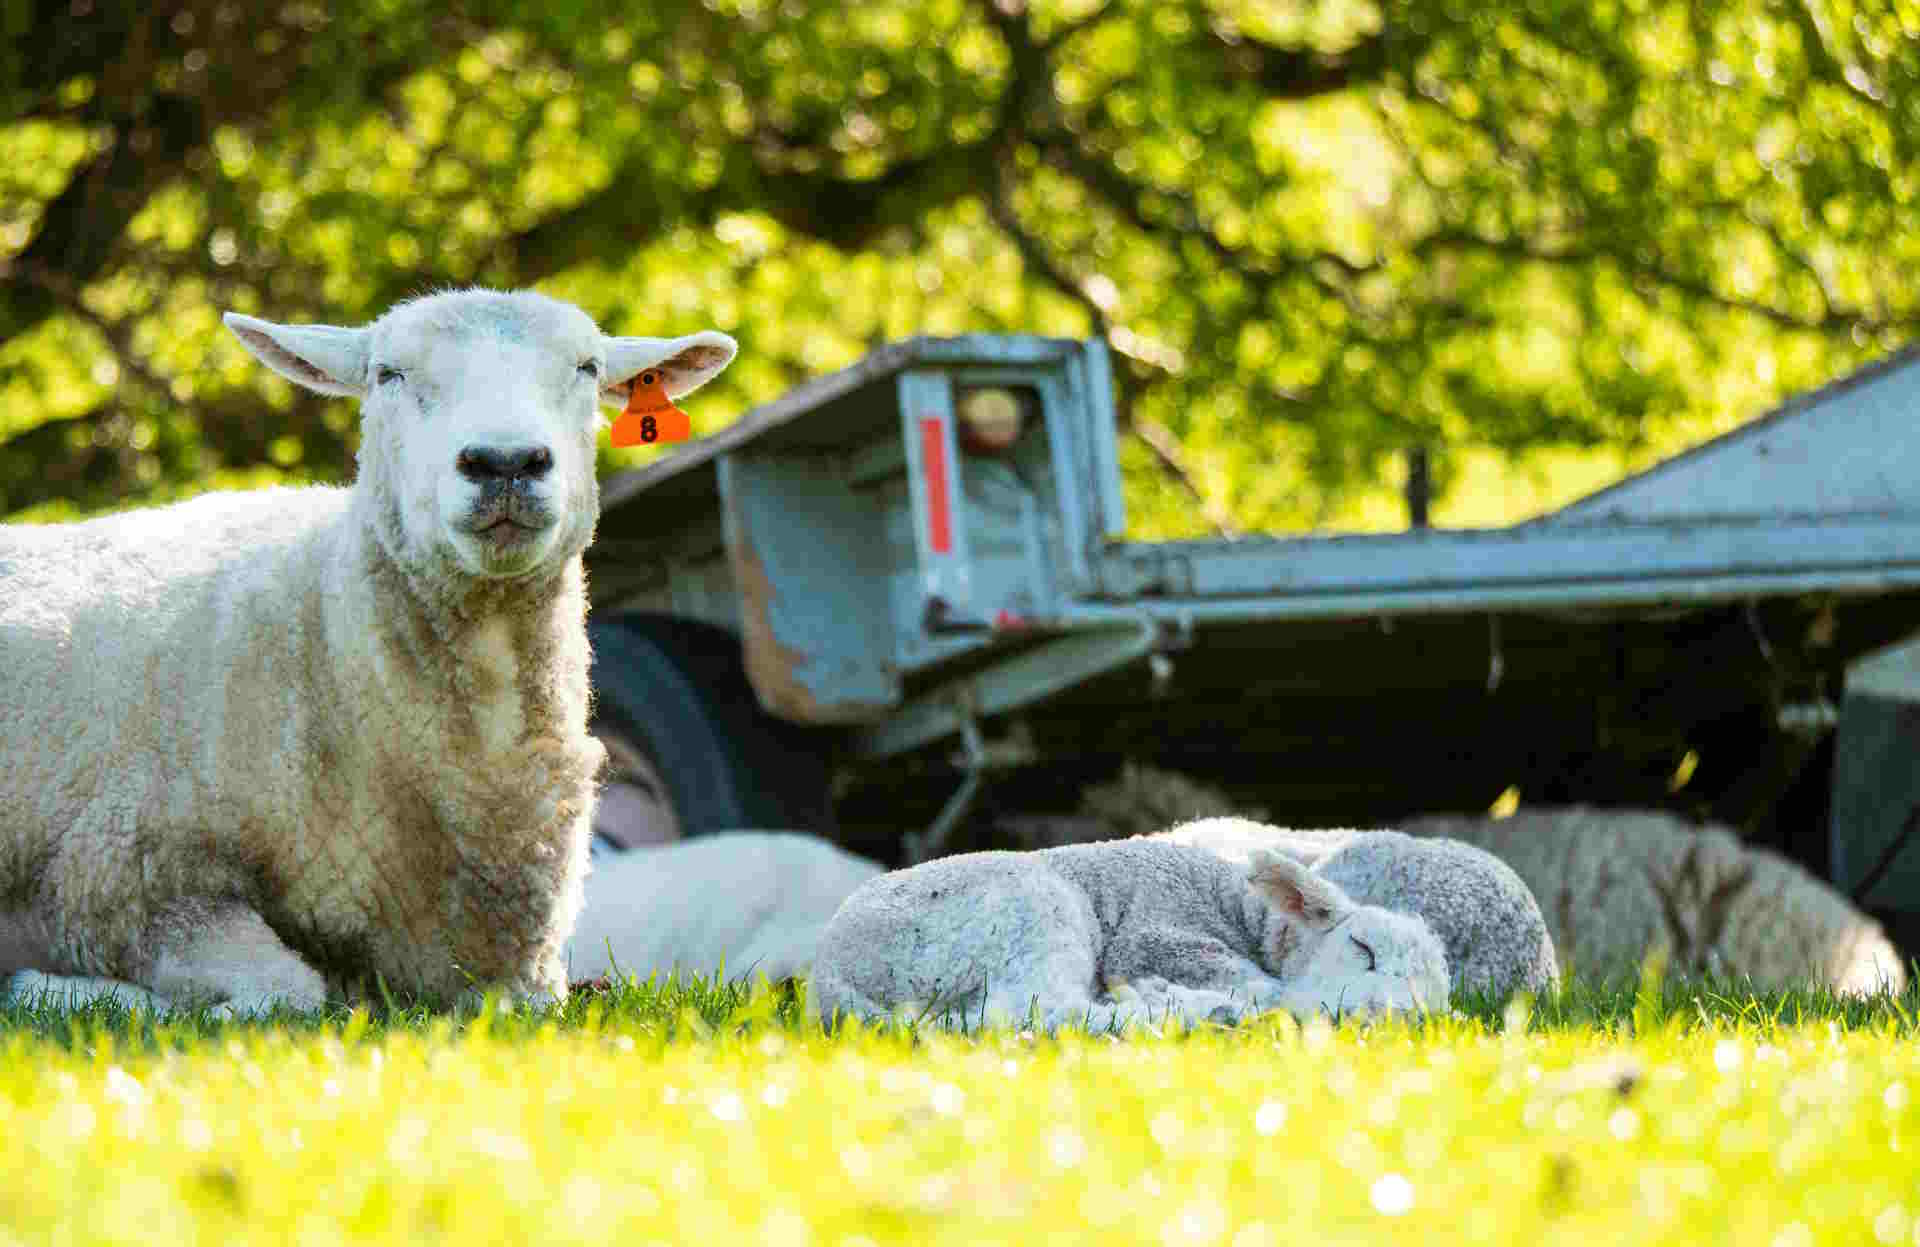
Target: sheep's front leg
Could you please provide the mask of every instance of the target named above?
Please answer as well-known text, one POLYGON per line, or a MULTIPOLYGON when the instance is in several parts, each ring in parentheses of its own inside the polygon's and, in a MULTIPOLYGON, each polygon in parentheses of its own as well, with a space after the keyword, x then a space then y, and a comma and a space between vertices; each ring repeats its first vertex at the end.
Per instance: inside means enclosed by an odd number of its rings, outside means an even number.
POLYGON ((989 1025, 1023 1027, 1034 1025, 1048 1033, 1065 1026, 1085 1027, 1089 1032, 1101 1032, 1124 1025, 1133 1018, 1130 1010, 1116 1010, 1112 1005, 1100 1003, 1094 998, 1094 954, 1076 940, 1057 940, 1049 955, 1011 966, 1016 972, 999 979, 982 981, 973 1019, 989 1025))
POLYGON ((1091 993, 1080 993, 1077 998, 1057 995, 1047 1007, 1039 1011, 1036 1020, 1040 1029, 1049 1033, 1068 1027, 1082 1029, 1092 1035, 1117 1033, 1130 1026, 1150 1026, 1163 1019, 1138 1001, 1115 996, 1102 999, 1095 998, 1091 993))
POLYGON ((32 970, 15 973, 5 984, 7 990, 0 994, 16 1003, 32 1005, 48 1005, 70 1010, 82 1008, 98 1000, 111 1000, 123 1006, 155 1014, 167 1011, 167 1003, 143 987, 118 979, 59 975, 32 970))
POLYGON ((1046 976, 1027 984, 1013 984, 987 993, 988 1015, 1025 1022, 1026 1018, 1020 1011, 1040 1002, 1037 1023, 1049 1033, 1064 1027, 1084 1028, 1090 1034, 1113 1033, 1132 1025, 1148 1026, 1165 1019, 1167 1009, 1160 999, 1144 999, 1140 994, 1111 990, 1110 982, 1104 989, 1095 969, 1098 958, 1094 950, 1077 941, 1063 941, 1048 962, 1046 976))
POLYGON ((1267 994, 1261 1001, 1261 1008, 1284 1008, 1303 1020, 1322 1014, 1334 1019, 1351 1016, 1377 1016, 1425 1012, 1416 998, 1411 1006, 1406 1003, 1395 982, 1382 975, 1357 975, 1352 981, 1320 984, 1293 982, 1277 984, 1278 990, 1267 994))
POLYGON ((1103 952, 1100 967, 1102 981, 1142 984, 1157 981, 1168 986, 1205 990, 1221 993, 1247 992, 1249 985, 1270 985, 1274 982, 1256 962, 1220 941, 1202 934, 1171 927, 1147 927, 1123 934, 1111 942, 1103 952))
POLYGON ((316 1009, 326 1003, 326 979, 280 940, 255 909, 235 902, 207 908, 195 907, 169 915, 170 920, 157 925, 154 955, 145 985, 166 999, 184 1007, 209 1003, 222 1015, 263 1011, 279 1005, 302 1010, 316 1009))
POLYGON ((1259 1011, 1261 1000, 1280 989, 1280 983, 1265 976, 1238 987, 1224 989, 1188 987, 1154 975, 1130 980, 1108 978, 1106 985, 1109 996, 1117 1004, 1130 1005, 1159 1021, 1177 1017, 1188 1022, 1209 1021, 1226 1024, 1234 1024, 1259 1011))

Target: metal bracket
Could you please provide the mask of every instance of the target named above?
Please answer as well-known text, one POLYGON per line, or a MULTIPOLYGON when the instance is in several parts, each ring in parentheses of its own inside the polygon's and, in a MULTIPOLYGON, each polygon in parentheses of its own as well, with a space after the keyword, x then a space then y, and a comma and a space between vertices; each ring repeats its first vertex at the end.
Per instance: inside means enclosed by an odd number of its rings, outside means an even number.
POLYGON ((1866 904, 1868 896, 1879 883, 1902 852, 1920 831, 1920 806, 1915 806, 1909 813, 1900 831, 1852 890, 1852 897, 1857 903, 1866 904))
POLYGON ((984 617, 956 610, 944 597, 935 594, 927 597, 923 617, 923 631, 932 636, 961 633, 985 633, 993 631, 993 624, 984 617))
POLYGON ((1155 639, 1151 652, 1147 655, 1149 670, 1149 698, 1162 701, 1171 695, 1174 664, 1168 654, 1191 649, 1194 643, 1194 627, 1191 613, 1183 611, 1174 616, 1155 618, 1143 614, 1143 620, 1154 628, 1155 639))
POLYGON ((924 832, 906 834, 903 838, 908 864, 918 864, 939 856, 954 832, 970 811, 989 770, 1024 765, 1038 759, 1029 730, 1023 722, 1014 724, 1005 740, 989 744, 984 739, 970 707, 961 706, 960 732, 964 748, 952 757, 955 764, 966 769, 960 785, 924 832))
POLYGON ((1163 700, 1170 695, 1174 666, 1172 660, 1163 653, 1156 651, 1148 655, 1150 679, 1148 696, 1155 700, 1163 700))
POLYGON ((1497 614, 1488 614, 1489 642, 1489 665, 1485 691, 1490 695, 1498 690, 1503 679, 1505 668, 1505 657, 1501 639, 1500 618, 1497 614))
POLYGON ((1130 546, 1122 549, 1102 549, 1093 569, 1094 591, 1096 596, 1118 601, 1148 596, 1180 597, 1193 595, 1195 582, 1192 560, 1183 554, 1147 546, 1130 546))
POLYGON ((1153 620, 1143 615, 1124 625, 1085 629, 1059 636, 906 703, 881 722, 858 729, 849 740, 852 756, 872 760, 907 752, 962 730, 966 718, 994 716, 1025 706, 1146 657, 1160 640, 1153 620))
POLYGON ((1194 620, 1191 611, 1181 611, 1177 615, 1155 617, 1143 611, 1140 618, 1156 628, 1154 652, 1160 654, 1191 649, 1194 643, 1194 620))
POLYGON ((1823 695, 1816 695, 1812 699, 1782 704, 1776 709, 1775 720, 1776 727, 1784 732, 1817 740, 1837 727, 1839 720, 1839 709, 1823 695))

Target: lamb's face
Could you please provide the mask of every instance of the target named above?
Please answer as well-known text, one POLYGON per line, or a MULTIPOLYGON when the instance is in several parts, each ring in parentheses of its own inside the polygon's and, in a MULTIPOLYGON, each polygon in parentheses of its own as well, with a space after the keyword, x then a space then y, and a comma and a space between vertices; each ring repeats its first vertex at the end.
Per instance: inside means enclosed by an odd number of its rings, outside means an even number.
POLYGON ((1441 1011, 1448 1006, 1450 981, 1443 944, 1421 918, 1376 906, 1356 904, 1337 884, 1285 853, 1262 847, 1250 852, 1247 879, 1256 897, 1272 911, 1264 929, 1260 959, 1269 973, 1285 984, 1290 1001, 1313 1000, 1332 1013, 1441 1011))
POLYGON ((377 499, 383 540, 411 565, 485 579, 519 578, 578 555, 590 540, 599 510, 594 456, 602 403, 624 404, 629 380, 646 370, 659 372, 669 397, 681 397, 718 374, 736 353, 731 337, 711 331, 674 339, 605 336, 578 308, 531 292, 468 290, 435 295, 398 305, 370 327, 282 326, 230 313, 225 320, 255 356, 296 382, 323 393, 359 395, 364 399, 360 481, 377 499))
POLYGON ((1335 1013, 1445 1011, 1449 1000, 1449 976, 1443 947, 1430 929, 1418 918, 1373 906, 1355 906, 1344 920, 1320 936, 1298 978, 1335 1013))
POLYGON ((590 538, 598 507, 594 454, 606 352, 602 336, 585 314, 563 304, 505 296, 452 295, 406 305, 375 326, 369 353, 369 388, 363 406, 362 475, 379 480, 397 506, 406 548, 417 555, 442 554, 471 576, 489 578, 521 576, 578 553, 590 538))

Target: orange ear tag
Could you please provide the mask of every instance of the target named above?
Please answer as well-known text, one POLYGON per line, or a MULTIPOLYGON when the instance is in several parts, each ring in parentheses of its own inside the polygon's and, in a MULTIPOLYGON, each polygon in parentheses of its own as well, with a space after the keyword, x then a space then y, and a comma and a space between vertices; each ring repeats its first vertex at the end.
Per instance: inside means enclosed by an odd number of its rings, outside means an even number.
POLYGON ((647 369, 631 382, 628 404, 611 427, 611 443, 615 448, 687 441, 692 435, 689 416, 673 404, 664 389, 664 373, 656 369, 647 369))

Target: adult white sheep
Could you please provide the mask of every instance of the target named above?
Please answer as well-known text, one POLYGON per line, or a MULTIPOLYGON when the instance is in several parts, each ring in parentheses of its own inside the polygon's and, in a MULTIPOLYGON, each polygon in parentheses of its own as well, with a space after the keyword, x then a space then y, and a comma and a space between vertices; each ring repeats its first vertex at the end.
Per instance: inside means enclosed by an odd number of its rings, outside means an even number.
POLYGON ((1243 1012, 1279 1007, 1295 1012, 1405 1012, 1448 1007, 1448 974, 1441 944, 1419 918, 1353 902, 1337 886, 1286 855, 1257 849, 1244 866, 1202 848, 1137 838, 1023 853, 981 852, 939 859, 871 879, 846 898, 818 944, 810 986, 808 1010, 813 1017, 922 1015, 942 1024, 1021 1024, 1030 1016, 1046 1030, 1079 1023, 1093 1030, 1175 1016, 1189 1020, 1238 1017, 1243 1012))
POLYGON ((582 556, 598 519, 594 458, 600 403, 624 403, 630 381, 651 371, 675 397, 704 384, 733 358, 735 342, 717 331, 670 339, 604 336, 578 308, 529 292, 463 290, 404 302, 367 327, 287 326, 229 313, 225 322, 256 358, 303 387, 362 399, 362 442, 355 484, 221 495, 64 526, 0 528, 0 969, 127 980, 171 1003, 214 1000, 241 1011, 386 987, 443 999, 490 986, 533 1000, 565 995, 562 946, 579 906, 600 746, 586 732, 589 691, 582 556))

